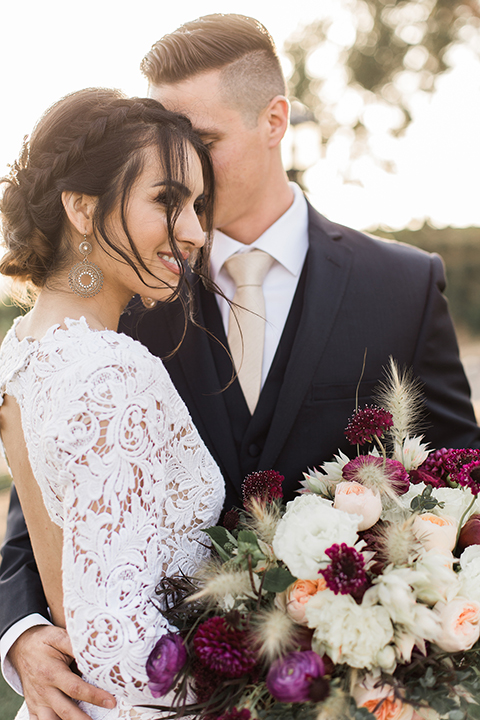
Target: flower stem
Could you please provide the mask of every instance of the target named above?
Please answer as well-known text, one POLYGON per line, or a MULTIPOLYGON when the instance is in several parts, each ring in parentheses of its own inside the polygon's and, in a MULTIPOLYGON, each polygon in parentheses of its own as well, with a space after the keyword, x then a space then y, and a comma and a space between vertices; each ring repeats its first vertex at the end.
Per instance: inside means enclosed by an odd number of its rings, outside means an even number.
POLYGON ((373 437, 379 448, 382 454, 383 460, 383 470, 385 470, 386 464, 387 454, 386 456, 386 451, 385 447, 378 436, 374 435, 373 437))
POLYGON ((253 575, 252 562, 252 558, 250 554, 248 556, 248 568, 250 581, 252 589, 255 595, 257 595, 257 591, 255 587, 255 584, 253 575))

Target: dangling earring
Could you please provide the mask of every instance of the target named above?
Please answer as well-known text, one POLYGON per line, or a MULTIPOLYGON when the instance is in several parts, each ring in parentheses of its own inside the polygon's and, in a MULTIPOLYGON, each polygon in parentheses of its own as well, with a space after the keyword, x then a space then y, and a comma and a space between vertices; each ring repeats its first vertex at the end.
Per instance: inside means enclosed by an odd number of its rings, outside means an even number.
POLYGON ((157 304, 158 301, 149 297, 141 296, 140 297, 141 301, 145 308, 150 309, 154 308, 157 304))
POLYGON ((86 239, 87 235, 85 233, 84 239, 79 246, 79 251, 83 256, 83 260, 75 264, 71 269, 68 276, 69 285, 72 291, 79 296, 85 298, 93 297, 102 289, 104 277, 100 268, 92 262, 87 260, 88 255, 92 252, 92 246, 86 239))

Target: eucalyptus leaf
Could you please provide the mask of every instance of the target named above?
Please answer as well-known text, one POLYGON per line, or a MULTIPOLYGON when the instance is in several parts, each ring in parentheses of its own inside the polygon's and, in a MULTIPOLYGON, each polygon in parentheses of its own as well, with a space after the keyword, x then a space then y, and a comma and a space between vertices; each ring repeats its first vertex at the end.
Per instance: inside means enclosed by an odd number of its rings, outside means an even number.
POLYGON ((287 568, 279 567, 273 567, 266 571, 264 576, 263 587, 267 592, 273 592, 277 593, 282 592, 288 588, 297 578, 294 577, 287 568))

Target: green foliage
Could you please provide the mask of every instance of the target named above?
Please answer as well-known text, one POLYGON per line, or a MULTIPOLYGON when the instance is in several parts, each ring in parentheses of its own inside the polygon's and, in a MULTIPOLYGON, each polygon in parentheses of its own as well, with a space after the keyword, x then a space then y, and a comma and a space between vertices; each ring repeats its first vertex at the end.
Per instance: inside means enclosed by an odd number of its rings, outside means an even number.
POLYGON ((0 674, 0 698, 1 720, 13 720, 24 699, 17 694, 9 687, 0 674))
POLYGON ((439 502, 432 494, 433 489, 431 485, 427 485, 424 489, 421 495, 418 495, 412 498, 410 505, 412 512, 429 512, 437 506, 441 508, 445 506, 445 502, 439 502))
POLYGON ((22 310, 17 306, 12 303, 12 301, 7 298, 2 298, 4 299, 0 299, 0 339, 1 341, 10 327, 15 317, 22 314, 22 310))
POLYGON ((452 720, 478 720, 480 713, 480 646, 478 642, 475 647, 463 653, 449 655, 440 651, 434 653, 431 648, 427 658, 415 650, 412 656, 412 662, 408 665, 397 667, 396 680, 391 677, 388 681, 399 688, 403 686, 406 700, 416 707, 428 707, 437 711, 440 716, 452 720))
POLYGON ((475 52, 475 38, 480 31, 480 4, 475 0, 339 0, 337 9, 343 10, 343 16, 336 24, 351 30, 342 37, 335 31, 335 19, 331 14, 327 14, 293 34, 284 45, 284 51, 292 63, 293 71, 289 80, 290 95, 302 103, 314 113, 321 131, 323 142, 327 142, 340 128, 348 127, 356 136, 351 151, 352 158, 367 152, 373 154, 369 147, 369 132, 364 111, 379 103, 393 110, 390 129, 393 134, 401 134, 411 121, 411 97, 417 91, 429 92, 434 89, 436 78, 449 68, 448 50, 456 43, 469 44, 475 52), (343 84, 343 90, 333 93, 327 88, 333 71, 325 58, 336 57, 336 81, 343 84), (348 121, 339 108, 347 93, 356 100, 350 104, 348 121))
POLYGON ((264 576, 263 587, 265 591, 279 593, 285 591, 290 585, 296 581, 296 579, 287 568, 281 567, 273 567, 266 571, 264 576))

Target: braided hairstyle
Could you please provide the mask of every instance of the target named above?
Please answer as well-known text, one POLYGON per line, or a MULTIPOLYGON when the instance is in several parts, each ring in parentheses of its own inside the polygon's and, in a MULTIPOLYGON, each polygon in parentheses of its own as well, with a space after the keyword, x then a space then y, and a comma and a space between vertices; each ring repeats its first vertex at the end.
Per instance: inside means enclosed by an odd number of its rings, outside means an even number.
MULTIPOLYGON (((93 225, 96 236, 105 252, 129 264, 148 289, 166 283, 152 274, 143 261, 129 232, 126 217, 126 209, 130 192, 144 165, 146 148, 152 148, 158 152, 166 182, 176 180, 186 184, 188 148, 192 147, 199 157, 203 173, 205 202, 204 213, 207 235, 210 240, 213 220, 213 172, 209 153, 186 117, 166 110, 160 103, 151 99, 127 98, 119 91, 93 87, 66 96, 47 110, 36 126, 29 141, 25 140, 19 159, 12 165, 10 174, 0 180, 4 186, 0 207, 6 252, 0 262, 0 273, 22 281, 35 291, 45 286, 47 281, 70 262, 68 243, 62 242, 67 226, 67 219, 61 197, 63 191, 74 191, 98 198, 94 212, 93 225), (107 232, 106 221, 109 214, 119 203, 123 228, 130 248, 116 242, 107 232)), ((171 251, 183 269, 182 257, 175 240, 175 222, 182 209, 177 200, 166 206, 166 220, 171 251)), ((199 253, 194 269, 209 287, 208 258, 211 242, 207 241, 199 253)), ((172 299, 179 289, 172 286, 172 299)))

